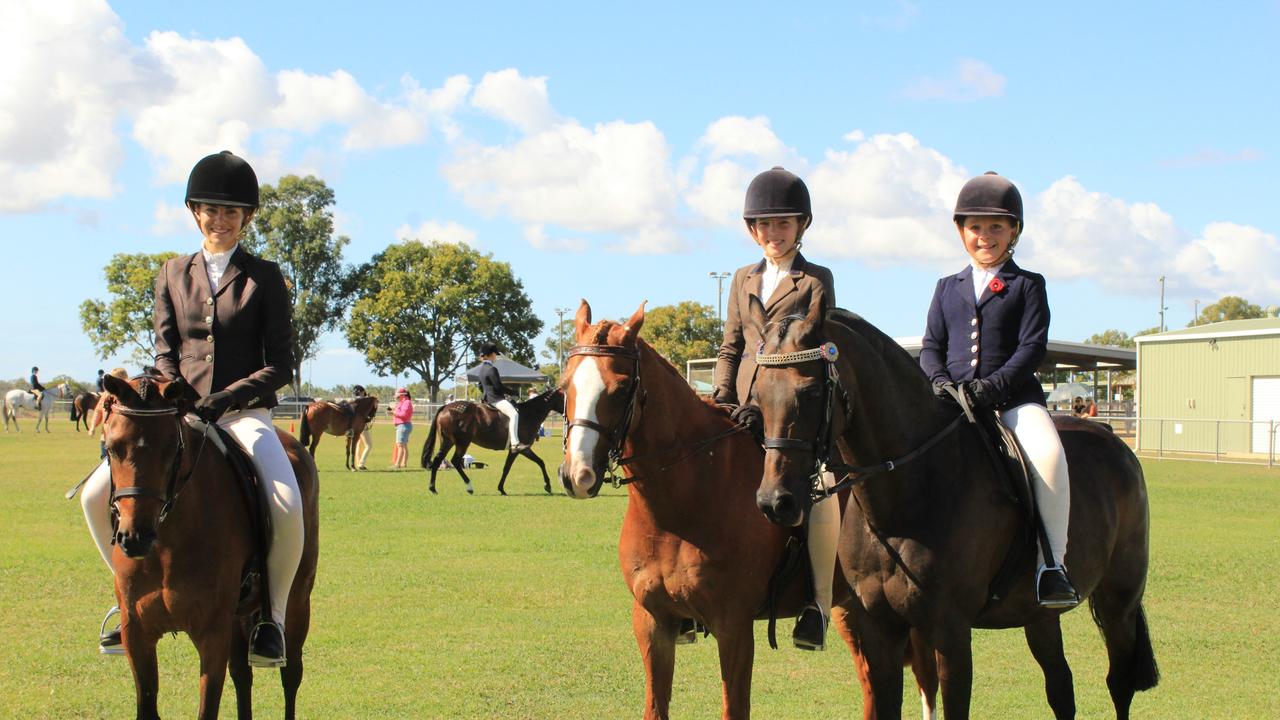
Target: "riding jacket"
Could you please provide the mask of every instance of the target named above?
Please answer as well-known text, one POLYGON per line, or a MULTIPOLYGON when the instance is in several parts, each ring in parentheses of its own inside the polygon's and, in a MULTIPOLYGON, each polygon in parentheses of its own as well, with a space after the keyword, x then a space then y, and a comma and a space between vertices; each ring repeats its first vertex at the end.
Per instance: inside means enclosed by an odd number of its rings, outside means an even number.
POLYGON ((289 382, 293 366, 291 301, 278 264, 261 259, 238 247, 233 254, 215 292, 211 292, 203 251, 167 260, 155 281, 155 367, 170 378, 182 377, 202 396, 222 390, 231 391, 240 409, 273 407, 276 403, 275 391, 289 382))
MULTIPOLYGON (((728 308, 714 376, 713 398, 720 403, 737 404, 746 403, 756 365, 755 356, 762 339, 756 329, 748 325, 750 295, 759 296, 766 260, 762 259, 757 263, 739 268, 733 276, 728 298, 728 308)), ((824 311, 835 306, 835 293, 832 273, 828 268, 808 262, 801 254, 797 253, 786 276, 780 279, 776 288, 764 304, 767 320, 772 321, 791 314, 807 314, 815 304, 822 304, 824 311)))
POLYGON ((996 408, 1003 409, 1029 403, 1045 405, 1043 392, 1035 373, 1046 356, 1050 314, 1043 276, 1022 269, 1010 258, 976 301, 972 266, 938 281, 929 311, 920 357, 921 366, 932 382, 965 380, 984 378, 991 382, 999 399, 996 408))
POLYGON ((492 405, 505 399, 507 395, 518 395, 518 391, 512 389, 502 383, 499 372, 490 361, 484 361, 477 372, 483 393, 483 402, 487 403, 492 405))

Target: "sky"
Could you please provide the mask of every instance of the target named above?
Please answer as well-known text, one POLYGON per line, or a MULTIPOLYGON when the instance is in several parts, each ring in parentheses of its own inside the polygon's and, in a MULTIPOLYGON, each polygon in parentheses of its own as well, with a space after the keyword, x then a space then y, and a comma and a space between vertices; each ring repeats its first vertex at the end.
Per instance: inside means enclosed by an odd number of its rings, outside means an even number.
MULTIPOLYGON (((547 329, 585 297, 598 317, 627 317, 646 299, 650 307, 692 300, 716 307, 718 282, 710 277, 760 259, 740 220, 744 190, 754 174, 779 164, 804 177, 813 195, 814 219, 802 253, 834 272, 837 301, 895 337, 920 336, 935 282, 968 262, 950 217, 958 189, 971 176, 995 169, 1021 187, 1027 222, 1015 259, 1047 277, 1054 340, 1079 341, 1111 327, 1132 333, 1158 325, 1162 276, 1168 328, 1183 327, 1199 307, 1232 293, 1264 306, 1280 303, 1280 53, 1280 1, 1212 4, 829 2, 470 3, 146 2, 11 0, 0 6, 0 240, 7 268, 0 327, 0 378, 25 378, 30 367, 87 380, 128 358, 99 358, 80 326, 79 304, 108 297, 102 271, 114 253, 195 252, 201 239, 182 203, 186 177, 198 158, 227 148, 248 159, 264 184, 287 174, 315 174, 335 190, 337 230, 351 239, 343 260, 355 265, 402 239, 462 241, 511 265, 547 329)), ((302 374, 317 385, 383 382, 335 332, 302 374)))

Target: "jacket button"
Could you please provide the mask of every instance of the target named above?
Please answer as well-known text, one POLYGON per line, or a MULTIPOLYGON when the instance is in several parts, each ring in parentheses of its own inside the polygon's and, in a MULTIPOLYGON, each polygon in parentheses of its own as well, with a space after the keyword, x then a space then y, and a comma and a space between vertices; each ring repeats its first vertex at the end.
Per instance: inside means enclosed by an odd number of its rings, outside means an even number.
POLYGON ((206 299, 206 304, 209 305, 213 305, 214 301, 212 297, 210 297, 206 299))
POLYGON ((978 363, 978 361, 976 358, 972 359, 971 359, 970 363, 969 363, 971 367, 976 367, 978 363))
POLYGON ((207 338, 207 341, 211 343, 214 341, 214 336, 210 333, 207 338))
POLYGON ((211 354, 207 354, 205 357, 206 362, 213 362, 213 357, 211 354))
MULTIPOLYGON (((211 324, 213 320, 213 318, 211 315, 204 318, 204 322, 207 324, 211 324)), ((976 337, 976 332, 975 335, 976 337)))
MULTIPOLYGON (((971 346, 971 352, 976 353, 977 353, 978 349, 978 346, 979 345, 975 344, 971 346)), ((209 338, 212 339, 212 336, 209 338)))
POLYGON ((971 334, 970 338, 973 339, 977 339, 978 335, 978 331, 973 331, 971 334))
POLYGON ((976 317, 972 319, 971 320, 971 326, 976 326, 978 322, 977 318, 976 317))

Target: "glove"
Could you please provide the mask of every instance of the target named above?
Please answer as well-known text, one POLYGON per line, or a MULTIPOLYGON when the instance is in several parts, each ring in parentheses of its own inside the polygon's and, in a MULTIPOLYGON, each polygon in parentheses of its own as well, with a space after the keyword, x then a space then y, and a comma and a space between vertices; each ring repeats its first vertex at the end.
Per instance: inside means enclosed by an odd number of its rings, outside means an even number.
POLYGON ((995 387, 988 379, 975 379, 963 382, 963 390, 969 397, 974 408, 985 409, 996 407, 999 400, 995 387))
POLYGON ((758 444, 763 445, 764 437, 763 417, 759 408, 753 405, 733 405, 723 404, 719 406, 728 412, 730 419, 747 431, 758 444))
POLYGON ((954 402, 955 398, 949 391, 949 389, 955 389, 955 383, 949 380, 943 380, 933 382, 933 393, 939 399, 945 401, 954 402))
POLYGON ((215 422, 229 409, 236 404, 235 397, 230 391, 222 390, 201 398, 195 403, 193 410, 196 415, 206 422, 211 423, 215 422))

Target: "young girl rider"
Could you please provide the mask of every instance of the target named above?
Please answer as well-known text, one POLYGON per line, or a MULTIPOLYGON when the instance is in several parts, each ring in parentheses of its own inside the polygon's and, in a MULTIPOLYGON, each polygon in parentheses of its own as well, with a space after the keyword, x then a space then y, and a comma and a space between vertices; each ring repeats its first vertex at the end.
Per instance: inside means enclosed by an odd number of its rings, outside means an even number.
MULTIPOLYGON (((813 220, 808 189, 799 177, 777 166, 756 176, 747 189, 743 216, 748 233, 765 255, 760 261, 738 269, 732 278, 722 344, 715 369, 713 399, 720 405, 730 406, 733 418, 744 420, 740 404, 747 402, 755 366, 754 356, 761 339, 754 329, 744 324, 751 294, 761 298, 769 321, 796 314, 805 315, 816 304, 828 309, 836 304, 831 270, 808 262, 799 252, 803 234, 813 220)), ((835 501, 816 503, 807 517, 808 552, 813 571, 815 602, 800 611, 793 634, 793 643, 801 649, 824 650, 825 633, 830 611, 836 547, 839 530, 839 507, 835 501)))
MULTIPOLYGON (((260 202, 257 176, 245 160, 226 151, 205 157, 194 166, 188 182, 185 201, 203 238, 200 250, 166 261, 155 282, 155 367, 173 381, 188 382, 200 397, 193 413, 226 429, 243 447, 252 460, 271 517, 272 535, 267 561, 271 616, 259 619, 250 636, 249 663, 259 667, 283 667, 285 660, 286 605, 304 545, 302 500, 293 469, 272 423, 270 408, 276 404, 275 392, 290 381, 292 364, 292 324, 289 295, 279 266, 251 255, 237 244, 260 202)), ((102 464, 83 487, 82 504, 89 529, 107 566, 112 568, 112 529, 109 506, 110 482, 108 464, 102 464)), ((119 653, 120 637, 118 628, 100 637, 102 652, 119 653)))
POLYGON ((1042 557, 1036 580, 1038 601, 1045 607, 1072 607, 1080 601, 1065 571, 1070 503, 1068 469, 1061 442, 1046 407, 1041 386, 1034 374, 1046 355, 1050 314, 1043 276, 1020 268, 1011 258, 1023 228, 1023 207, 1020 193, 1010 181, 992 172, 970 179, 960 191, 953 219, 971 263, 960 272, 939 279, 929 311, 919 360, 940 398, 952 399, 945 387, 956 384, 977 407, 994 408, 1020 441, 1031 464, 1036 504, 1047 534, 1052 558, 1042 557))

